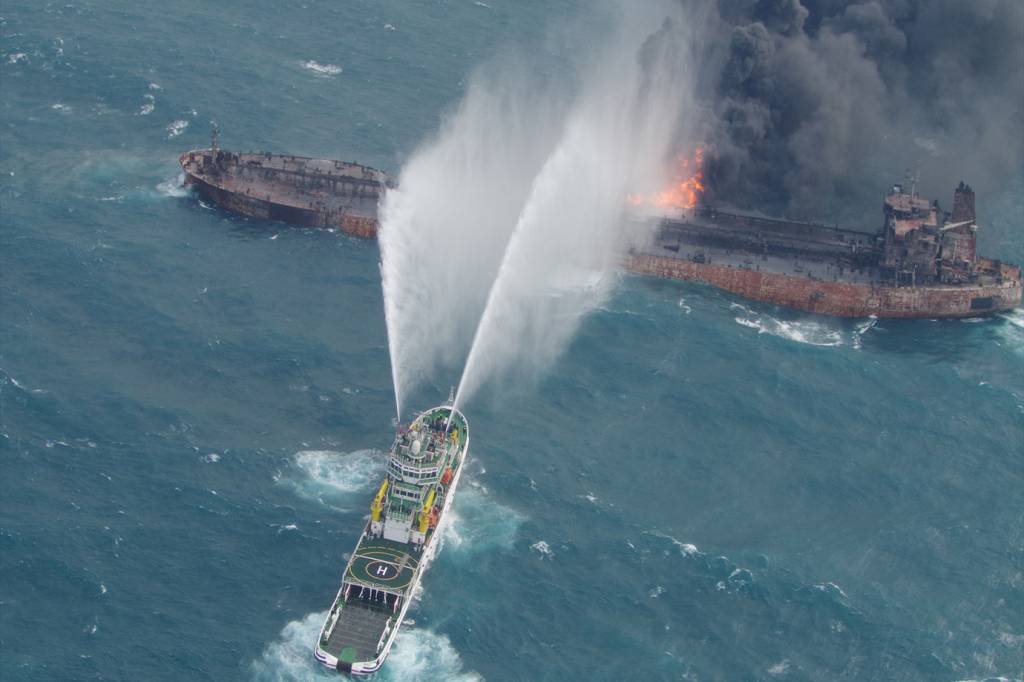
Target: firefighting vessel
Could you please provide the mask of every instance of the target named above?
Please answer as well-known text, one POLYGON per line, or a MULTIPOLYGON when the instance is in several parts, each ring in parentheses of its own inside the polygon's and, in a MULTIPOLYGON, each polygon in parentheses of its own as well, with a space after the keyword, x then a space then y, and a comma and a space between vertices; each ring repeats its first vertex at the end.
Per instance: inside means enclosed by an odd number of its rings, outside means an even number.
POLYGON ((461 475, 469 444, 468 424, 463 414, 453 407, 450 398, 448 404, 430 409, 420 414, 406 427, 400 426, 390 450, 386 474, 370 505, 370 517, 344 571, 341 585, 315 644, 315 657, 328 668, 356 675, 374 673, 384 663, 407 612, 417 586, 439 546, 440 534, 461 475))
MULTIPOLYGON (((625 257, 624 268, 642 275, 702 282, 753 300, 831 316, 931 318, 974 317, 1009 310, 1022 304, 1021 267, 975 254, 977 228, 974 190, 962 183, 955 190, 951 214, 917 193, 914 187, 894 186, 883 204, 883 225, 874 231, 760 217, 700 204, 698 193, 691 190, 690 207, 632 220, 637 232, 646 235, 625 257)), ((354 163, 263 153, 238 154, 219 149, 215 136, 212 148, 188 151, 179 158, 187 180, 205 200, 247 216, 324 227, 334 227, 358 237, 374 238, 378 229, 377 202, 393 182, 382 172, 354 163)))

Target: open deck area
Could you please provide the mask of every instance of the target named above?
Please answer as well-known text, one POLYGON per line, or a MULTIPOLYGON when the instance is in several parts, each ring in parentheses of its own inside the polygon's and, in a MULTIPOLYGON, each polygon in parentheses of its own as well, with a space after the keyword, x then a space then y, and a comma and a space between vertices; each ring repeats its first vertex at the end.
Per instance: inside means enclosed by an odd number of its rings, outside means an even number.
POLYGON ((321 649, 345 663, 373 660, 377 655, 377 647, 381 640, 389 621, 394 615, 388 610, 364 604, 355 599, 344 605, 331 635, 326 643, 321 643, 321 649))

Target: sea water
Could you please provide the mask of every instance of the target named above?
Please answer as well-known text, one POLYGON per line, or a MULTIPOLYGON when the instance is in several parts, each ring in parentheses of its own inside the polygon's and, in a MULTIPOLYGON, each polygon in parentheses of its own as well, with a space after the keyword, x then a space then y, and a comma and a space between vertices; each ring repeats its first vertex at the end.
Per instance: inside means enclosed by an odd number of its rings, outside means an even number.
MULTIPOLYGON (((176 156, 208 142, 209 120, 219 121, 224 147, 265 149, 355 160, 394 172, 460 97, 471 69, 510 44, 558 59, 546 28, 576 11, 569 3, 270 3, 254 6, 76 2, 4 6, 0 67, 0 679, 297 680, 320 676, 311 647, 366 515, 395 413, 376 245, 339 234, 238 218, 182 195, 176 156)), ((473 426, 471 459, 444 540, 381 679, 810 679, 947 680, 1019 677, 1024 666, 1024 312, 966 321, 831 320, 750 303, 703 286, 623 276, 607 303, 584 319, 571 345, 537 382, 486 385, 465 408, 473 426)), ((980 252, 1020 263, 1023 186, 1019 178, 998 195, 979 190, 980 252)), ((406 400, 411 410, 439 403, 459 377, 439 374, 406 400)), ((865 207, 865 228, 878 224, 879 211, 865 207)))

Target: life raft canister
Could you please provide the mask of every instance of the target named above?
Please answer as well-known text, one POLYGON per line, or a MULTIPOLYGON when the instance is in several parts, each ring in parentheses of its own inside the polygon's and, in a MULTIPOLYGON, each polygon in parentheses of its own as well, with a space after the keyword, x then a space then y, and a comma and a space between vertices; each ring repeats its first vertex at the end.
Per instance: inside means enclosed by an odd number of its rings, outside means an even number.
POLYGON ((453 474, 452 470, 449 466, 444 472, 442 476, 441 483, 447 486, 451 482, 453 474))

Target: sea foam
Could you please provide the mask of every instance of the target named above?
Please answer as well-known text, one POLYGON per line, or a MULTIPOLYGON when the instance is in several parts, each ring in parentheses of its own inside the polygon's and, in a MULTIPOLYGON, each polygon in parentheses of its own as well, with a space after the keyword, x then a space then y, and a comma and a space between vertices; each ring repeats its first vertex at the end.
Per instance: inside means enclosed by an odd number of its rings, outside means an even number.
POLYGON ((301 495, 314 499, 321 499, 325 496, 333 497, 346 496, 367 491, 382 479, 386 461, 379 450, 366 449, 347 453, 325 450, 307 450, 298 452, 294 457, 294 463, 300 474, 297 480, 290 481, 301 495))
POLYGON ((463 481, 449 510, 442 531, 442 548, 448 548, 462 554, 473 554, 483 550, 496 548, 507 549, 512 547, 525 517, 517 511, 492 500, 482 486, 469 486, 463 481))

